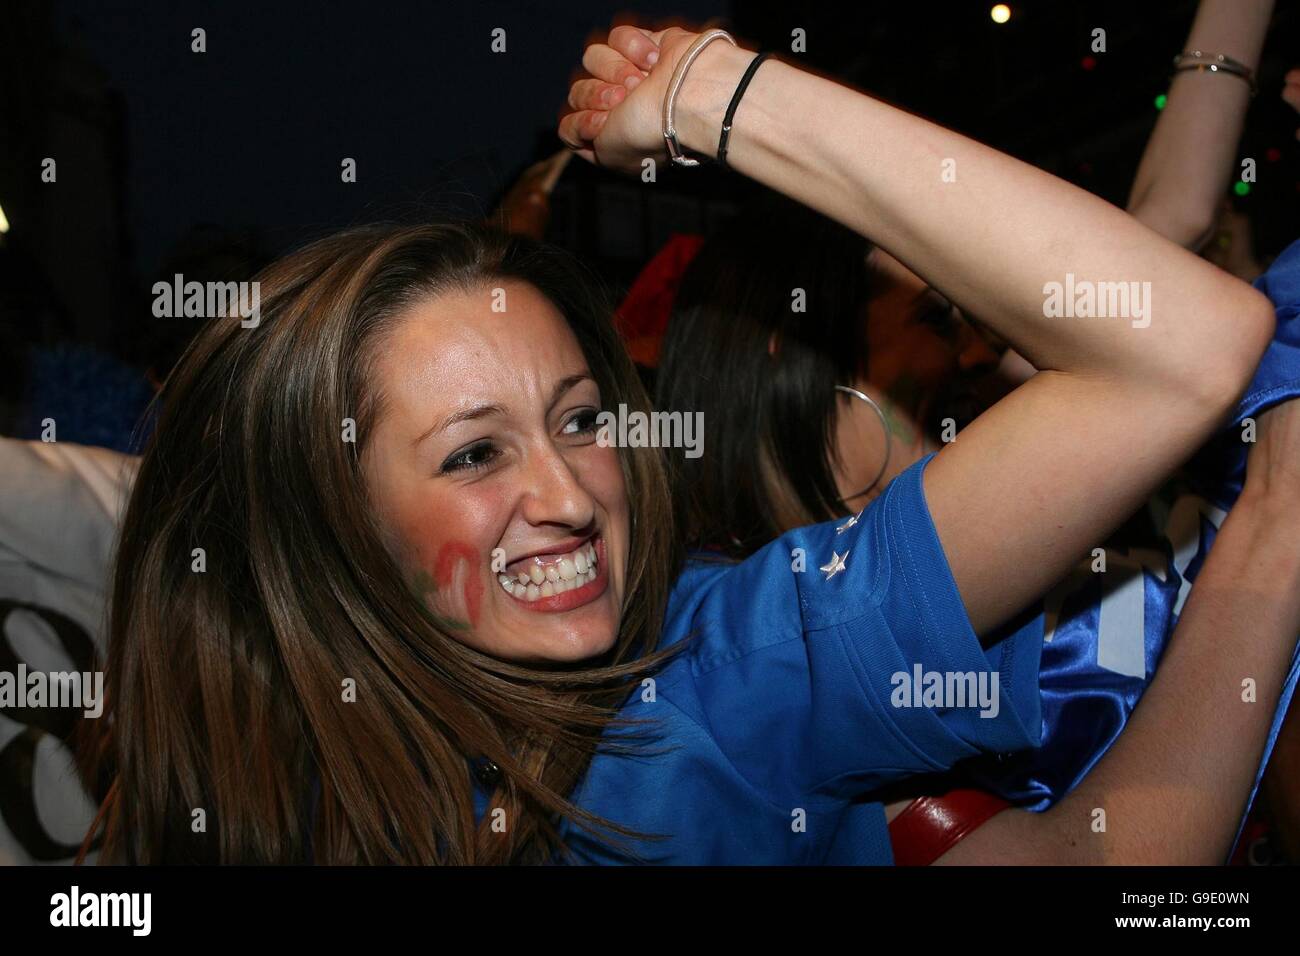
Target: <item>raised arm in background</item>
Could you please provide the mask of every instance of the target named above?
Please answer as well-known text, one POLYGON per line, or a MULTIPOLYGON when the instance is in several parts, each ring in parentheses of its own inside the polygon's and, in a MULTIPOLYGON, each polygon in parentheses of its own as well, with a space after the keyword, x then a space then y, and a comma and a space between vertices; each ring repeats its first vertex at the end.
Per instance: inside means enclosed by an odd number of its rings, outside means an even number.
MULTIPOLYGON (((1236 154, 1250 100, 1250 87, 1245 80, 1232 74, 1190 70, 1176 72, 1169 88, 1168 99, 1143 154, 1128 201, 1128 212, 1157 232, 1188 249, 1199 249, 1213 232, 1222 197, 1238 166, 1236 154)), ((1208 55, 1223 54, 1256 71, 1274 5, 1273 0, 1201 0, 1183 52, 1199 50, 1208 55)))

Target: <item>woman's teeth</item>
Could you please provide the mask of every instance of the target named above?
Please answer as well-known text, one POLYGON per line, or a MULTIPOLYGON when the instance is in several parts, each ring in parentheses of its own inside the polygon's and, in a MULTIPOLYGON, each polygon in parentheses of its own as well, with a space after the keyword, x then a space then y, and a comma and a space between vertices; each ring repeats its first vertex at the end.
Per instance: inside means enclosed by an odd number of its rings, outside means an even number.
POLYGON ((517 599, 533 601, 563 593, 594 581, 597 575, 597 558, 594 546, 590 542, 573 552, 559 556, 548 556, 546 565, 535 563, 512 574, 499 573, 497 578, 503 589, 517 599))

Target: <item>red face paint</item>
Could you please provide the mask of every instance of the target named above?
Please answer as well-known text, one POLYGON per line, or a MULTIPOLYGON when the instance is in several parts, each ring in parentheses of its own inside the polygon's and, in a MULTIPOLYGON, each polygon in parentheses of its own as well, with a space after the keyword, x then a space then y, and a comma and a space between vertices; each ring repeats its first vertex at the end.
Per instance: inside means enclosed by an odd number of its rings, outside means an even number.
POLYGON ((453 585, 455 572, 459 562, 465 561, 465 578, 463 588, 463 596, 470 626, 476 626, 479 612, 483 589, 483 580, 476 563, 480 557, 474 548, 463 542, 452 541, 445 543, 440 549, 434 566, 434 580, 440 591, 444 592, 453 585))

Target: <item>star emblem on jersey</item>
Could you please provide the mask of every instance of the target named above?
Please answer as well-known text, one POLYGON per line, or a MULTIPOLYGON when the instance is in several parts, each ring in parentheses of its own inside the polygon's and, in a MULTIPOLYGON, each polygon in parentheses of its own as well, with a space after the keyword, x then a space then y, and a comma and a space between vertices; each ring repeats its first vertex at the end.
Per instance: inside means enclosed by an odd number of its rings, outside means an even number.
POLYGON ((860 515, 853 515, 846 522, 836 528, 837 534, 843 533, 856 525, 859 519, 860 515))
POLYGON ((826 565, 820 567, 821 571, 826 573, 828 581, 840 572, 846 570, 845 563, 850 551, 846 551, 842 556, 833 551, 833 556, 830 562, 826 565))

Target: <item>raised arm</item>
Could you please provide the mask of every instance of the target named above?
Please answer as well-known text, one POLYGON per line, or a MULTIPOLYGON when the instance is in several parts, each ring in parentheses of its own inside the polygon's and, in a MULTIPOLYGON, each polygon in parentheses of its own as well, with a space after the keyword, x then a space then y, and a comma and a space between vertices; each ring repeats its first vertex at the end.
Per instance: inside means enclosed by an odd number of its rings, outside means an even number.
MULTIPOLYGON (((1123 211, 1011 157, 823 78, 775 60, 758 69, 736 115, 728 156, 730 166, 868 236, 1005 339, 1042 371, 975 421, 925 469, 926 498, 967 611, 976 631, 984 634, 1041 594, 1127 515, 1210 434, 1244 387, 1269 339, 1274 314, 1265 297, 1140 225, 1123 211), (1049 284, 1081 283, 1138 283, 1127 317, 1070 318, 1049 316, 1049 284)), ((664 161, 659 112, 670 73, 695 36, 676 29, 657 34, 617 27, 608 45, 589 46, 583 63, 596 78, 575 83, 560 136, 586 156, 627 171, 639 170, 645 157, 664 161)), ((715 40, 692 66, 678 100, 676 126, 684 147, 713 156, 724 111, 753 54, 715 40)))
MULTIPOLYGON (((1197 71, 1179 71, 1171 82, 1166 106, 1160 114, 1137 171, 1127 207, 1133 216, 1164 236, 1191 250, 1201 247, 1212 232, 1221 197, 1238 165, 1236 153, 1250 99, 1250 86, 1238 76, 1197 71)), ((1202 0, 1183 51, 1199 50, 1208 55, 1224 54, 1256 71, 1274 4, 1272 0, 1202 0)))

